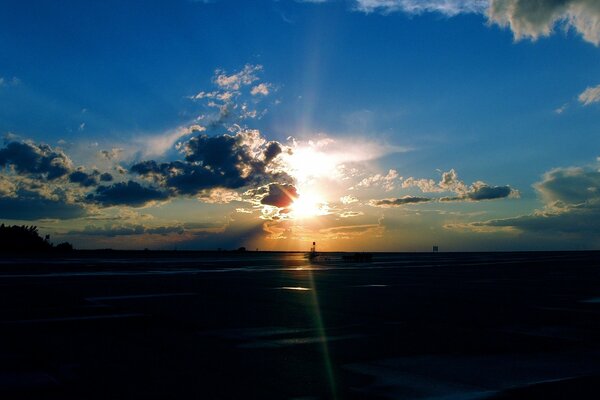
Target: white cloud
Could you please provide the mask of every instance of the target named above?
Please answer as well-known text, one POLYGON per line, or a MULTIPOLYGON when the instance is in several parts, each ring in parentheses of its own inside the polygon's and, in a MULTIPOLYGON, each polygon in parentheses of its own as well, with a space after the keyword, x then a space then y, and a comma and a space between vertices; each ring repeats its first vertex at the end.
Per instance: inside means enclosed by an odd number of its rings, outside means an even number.
POLYGON ((253 65, 247 64, 242 70, 234 74, 228 75, 223 70, 217 70, 215 74, 216 76, 214 81, 221 89, 238 90, 243 86, 249 85, 259 79, 255 74, 263 69, 262 65, 253 65))
POLYGON ((418 179, 410 177, 403 181, 402 188, 418 187, 423 193, 431 193, 452 192, 461 195, 467 192, 467 187, 462 181, 458 179, 458 175, 454 169, 442 173, 441 181, 436 183, 433 179, 418 179))
POLYGON ((205 190, 198 194, 197 198, 202 201, 206 203, 217 204, 227 204, 233 201, 242 201, 241 195, 235 191, 227 189, 221 188, 214 188, 216 189, 205 190))
POLYGON ((378 174, 365 178, 354 187, 361 188, 382 187, 386 191, 390 191, 394 189, 397 182, 403 178, 398 176, 398 173, 396 170, 390 169, 386 175, 378 174))
POLYGON ((260 94, 261 95, 265 96, 269 94, 270 92, 270 87, 271 85, 267 83, 260 83, 252 88, 251 91, 251 95, 255 96, 260 94))
POLYGON ((568 107, 568 103, 566 103, 561 106, 555 109, 554 112, 559 115, 565 112, 568 107))
POLYGON ((580 94, 578 98, 579 102, 586 106, 600 101, 600 85, 593 87, 588 87, 585 91, 580 94))
POLYGON ((358 202, 359 200, 355 196, 349 195, 347 195, 340 198, 340 202, 345 205, 346 205, 358 202))
POLYGON ((436 12, 451 16, 463 13, 483 13, 486 9, 488 5, 488 0, 356 0, 355 9, 366 13, 377 12, 385 14, 395 12, 403 12, 411 14, 420 14, 426 12, 436 12))

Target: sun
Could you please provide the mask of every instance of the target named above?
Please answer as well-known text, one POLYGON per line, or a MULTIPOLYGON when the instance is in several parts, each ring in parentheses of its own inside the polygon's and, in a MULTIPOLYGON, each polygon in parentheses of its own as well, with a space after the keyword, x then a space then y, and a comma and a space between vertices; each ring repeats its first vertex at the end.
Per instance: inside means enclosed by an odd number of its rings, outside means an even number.
POLYGON ((309 193, 300 194, 298 198, 295 199, 290 208, 290 216, 295 219, 303 219, 315 217, 328 214, 328 206, 321 196, 313 192, 307 192, 309 193))

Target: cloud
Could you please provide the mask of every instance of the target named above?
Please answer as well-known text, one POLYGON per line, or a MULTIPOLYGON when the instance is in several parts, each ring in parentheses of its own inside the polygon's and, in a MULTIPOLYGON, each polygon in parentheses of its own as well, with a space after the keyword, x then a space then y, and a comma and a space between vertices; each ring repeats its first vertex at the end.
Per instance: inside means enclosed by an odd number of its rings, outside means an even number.
POLYGON ((83 206, 69 202, 64 196, 60 197, 55 196, 47 197, 38 192, 24 189, 19 189, 11 195, 0 195, 0 218, 18 220, 35 220, 47 218, 58 219, 72 219, 81 217, 87 214, 83 206))
POLYGON ((443 202, 454 201, 477 201, 499 199, 509 197, 519 197, 519 192, 509 186, 491 186, 481 181, 477 181, 468 187, 459 177, 455 170, 453 169, 443 173, 440 181, 436 183, 433 179, 416 179, 412 177, 405 179, 402 183, 402 188, 418 187, 424 193, 436 193, 453 192, 457 196, 449 197, 444 197, 436 199, 443 202))
POLYGON ((93 186, 97 184, 97 178, 98 172, 90 174, 84 172, 84 171, 79 170, 72 172, 69 176, 69 182, 76 183, 83 187, 88 187, 93 186))
POLYGON ((545 173, 542 181, 534 185, 536 189, 541 195, 546 204, 551 206, 560 208, 584 205, 590 203, 592 203, 600 199, 600 173, 597 169, 585 168, 558 168, 545 173))
POLYGON ((486 15, 490 23, 511 29, 516 40, 527 39, 536 40, 541 37, 550 36, 557 26, 576 31, 587 41, 596 45, 600 45, 600 3, 596 0, 354 0, 354 9, 366 13, 376 13, 387 14, 398 12, 414 15, 430 12, 435 12, 451 17, 461 14, 472 13, 486 15))
POLYGON ((114 178, 113 177, 110 173, 101 173, 99 179, 100 177, 100 181, 104 182, 108 182, 113 181, 114 178))
POLYGON ((264 161, 267 165, 268 164, 273 160, 280 154, 283 152, 282 147, 280 143, 273 141, 267 144, 265 149, 263 153, 264 157, 264 161))
POLYGON ((437 185, 437 183, 432 179, 427 179, 423 178, 419 179, 412 177, 410 177, 405 179, 402 183, 402 188, 406 189, 407 188, 416 187, 424 193, 430 193, 443 191, 437 185))
POLYGON ((578 98, 579 102, 586 106, 600 101, 600 85, 593 87, 589 87, 580 94, 578 98))
POLYGON ((252 88, 250 93, 254 96, 259 95, 267 96, 270 92, 270 85, 266 83, 260 83, 252 88))
POLYGON ((78 218, 83 216, 87 213, 84 208, 80 206, 37 196, 21 196, 18 198, 4 197, 0 197, 0 218, 18 220, 36 220, 48 218, 57 219, 69 219, 78 218))
POLYGON ((99 155, 107 160, 109 160, 118 159, 123 152, 125 150, 122 148, 113 148, 110 150, 103 150, 99 152, 99 155))
POLYGON ((498 199, 505 198, 511 196, 518 196, 518 192, 508 186, 490 186, 482 182, 476 182, 466 194, 466 196, 469 200, 476 201, 498 199))
POLYGON ((149 234, 167 235, 170 234, 183 234, 185 230, 182 225, 175 225, 150 227, 138 224, 109 224, 103 227, 99 227, 94 225, 88 225, 82 230, 73 230, 66 233, 67 235, 88 236, 101 236, 108 237, 125 236, 149 234))
POLYGON ((197 198, 202 201, 206 203, 215 204, 226 204, 230 203, 234 201, 242 201, 242 197, 238 192, 231 190, 220 188, 214 188, 216 189, 205 190, 198 194, 197 198))
POLYGON ((358 183, 354 188, 361 188, 382 187, 384 190, 389 191, 393 190, 397 181, 402 179, 402 177, 399 177, 398 173, 395 169, 390 169, 386 175, 378 174, 365 178, 358 183))
POLYGON ((534 185, 544 202, 544 208, 531 214, 510 218, 478 222, 468 224, 468 228, 475 230, 484 230, 492 228, 511 228, 522 232, 555 235, 560 233, 578 236, 587 235, 600 236, 600 173, 597 169, 587 168, 559 168, 547 172, 543 177, 542 181, 534 185))
POLYGON ((359 201, 357 197, 351 195, 347 195, 340 198, 340 202, 345 205, 356 203, 359 201))
POLYGON ((264 197, 263 196, 260 202, 264 205, 268 205, 280 208, 285 208, 290 206, 299 196, 296 189, 293 185, 283 184, 268 184, 268 191, 264 197))
POLYGON ((10 79, 2 77, 0 77, 0 87, 9 86, 16 86, 20 84, 21 82, 19 78, 15 77, 10 78, 10 79))
POLYGON ((318 232, 320 239, 331 240, 351 240, 363 236, 376 237, 381 236, 385 228, 379 224, 365 224, 363 225, 358 225, 340 226, 320 229, 318 232))
POLYGON ((567 109, 569 105, 570 104, 566 103, 561 106, 555 109, 554 112, 559 115, 564 113, 567 109))
POLYGON ((250 85, 258 79, 257 73, 263 69, 262 65, 255 65, 247 64, 241 71, 228 75, 222 70, 216 70, 214 81, 219 88, 238 91, 242 86, 250 85))
POLYGON ((349 218, 356 217, 364 215, 364 213, 360 211, 344 211, 338 214, 342 218, 349 218))
POLYGON ((450 192, 461 194, 467 192, 467 187, 458 177, 458 175, 454 169, 450 169, 449 171, 443 172, 440 181, 436 183, 433 179, 418 179, 411 177, 405 179, 402 183, 402 188, 418 187, 423 193, 450 192))
POLYGON ((486 9, 488 5, 488 0, 355 0, 355 9, 367 13, 378 12, 384 14, 388 14, 394 12, 402 12, 410 14, 420 14, 426 12, 437 12, 449 16, 453 16, 463 13, 483 13, 486 9))
MULTIPOLYGON (((147 135, 136 138, 134 141, 136 148, 141 148, 141 152, 144 157, 157 156, 161 156, 169 150, 173 149, 177 141, 187 136, 200 132, 204 132, 206 128, 197 124, 186 127, 182 127, 163 133, 156 135, 147 135)), ((107 159, 111 159, 115 157, 112 152, 111 153, 103 154, 107 159)), ((116 155, 117 157, 120 152, 117 152, 116 155)), ((122 150, 120 149, 112 149, 115 150, 122 150)))
POLYGON ((61 151, 44 144, 37 145, 30 141, 18 142, 8 142, 5 148, 0 149, 0 167, 9 166, 13 167, 16 172, 20 174, 31 174, 48 180, 52 180, 60 178, 68 174, 73 169, 72 162, 68 156, 61 151))
POLYGON ((454 201, 478 201, 499 199, 511 197, 514 198, 519 197, 519 192, 509 186, 491 186, 483 182, 479 181, 472 185, 459 196, 453 197, 445 197, 438 199, 443 202, 454 201))
POLYGON ((105 207, 121 205, 127 206, 138 207, 144 206, 148 203, 156 201, 163 201, 169 198, 169 193, 155 188, 143 186, 134 181, 116 183, 110 186, 98 186, 95 191, 86 196, 86 200, 90 202, 99 204, 105 207))
POLYGON ((491 0, 488 12, 489 21, 504 27, 508 26, 513 32, 516 40, 527 38, 534 40, 552 34, 556 25, 561 25, 568 29, 573 29, 583 36, 583 39, 596 45, 600 45, 600 2, 594 0, 491 0))
POLYGON ((131 167, 131 171, 145 177, 151 178, 161 185, 180 194, 189 195, 194 195, 204 190, 216 188, 236 189, 252 185, 256 186, 275 181, 291 182, 292 178, 274 164, 274 160, 281 151, 281 145, 275 142, 267 142, 257 130, 240 129, 235 135, 227 134, 212 137, 204 134, 192 138, 181 146, 181 150, 185 155, 184 160, 161 163, 151 160, 135 164, 131 167))
POLYGON ((369 201, 369 205, 376 207, 381 207, 386 208, 403 206, 409 204, 416 204, 420 203, 429 202, 433 200, 431 198, 410 196, 403 196, 405 197, 398 198, 378 199, 380 200, 374 199, 369 201))

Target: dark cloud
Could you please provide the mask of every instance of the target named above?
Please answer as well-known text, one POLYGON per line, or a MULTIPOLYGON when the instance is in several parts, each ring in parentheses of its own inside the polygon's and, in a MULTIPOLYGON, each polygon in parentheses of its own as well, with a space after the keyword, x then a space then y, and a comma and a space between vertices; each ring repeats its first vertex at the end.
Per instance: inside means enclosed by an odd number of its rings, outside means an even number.
POLYGON ((265 205, 269 205, 281 208, 287 207, 291 205, 295 199, 299 197, 296 189, 293 185, 283 184, 269 184, 268 187, 268 191, 266 195, 261 199, 261 204, 265 205))
POLYGON ((38 145, 31 142, 9 142, 6 147, 0 150, 0 166, 10 166, 14 167, 15 171, 20 174, 29 174, 38 176, 49 180, 53 180, 64 176, 71 172, 72 168, 72 162, 62 151, 56 150, 45 144, 38 145))
POLYGON ((470 224, 471 228, 500 227, 508 227, 517 229, 524 232, 535 233, 582 235, 591 235, 596 236, 600 235, 600 172, 594 169, 576 168, 554 169, 545 174, 543 180, 534 186, 540 194, 545 204, 545 208, 532 214, 511 218, 479 222, 470 224))
POLYGON ((580 207, 574 207, 567 210, 555 211, 545 211, 530 215, 526 215, 512 218, 494 220, 482 222, 478 222, 471 224, 474 228, 481 227, 508 227, 515 228, 521 231, 530 232, 552 234, 557 234, 562 233, 580 235, 600 235, 600 204, 595 204, 594 206, 580 207))
POLYGON ((369 205, 376 207, 397 207, 409 204, 414 204, 428 202, 432 201, 432 198, 409 196, 405 196, 400 198, 378 199, 380 200, 374 199, 369 201, 369 205))
POLYGON ((555 25, 562 24, 567 28, 571 28, 578 32, 588 41, 596 45, 600 44, 600 2, 594 0, 491 0, 488 15, 490 20, 502 26, 508 26, 513 32, 516 39, 527 38, 536 39, 542 36, 548 36, 553 32, 555 25))
POLYGON ((540 193, 547 204, 552 204, 559 203, 568 206, 578 205, 596 201, 600 198, 600 174, 599 170, 579 168, 564 168, 551 170, 544 175, 543 180, 534 186, 540 193))
POLYGON ((179 234, 184 234, 184 228, 180 225, 167 226, 149 227, 138 224, 124 224, 122 225, 110 225, 103 227, 99 227, 91 225, 86 226, 83 230, 74 230, 67 233, 67 235, 88 236, 101 236, 108 237, 125 236, 149 234, 167 235, 172 233, 179 234))
POLYGON ((18 220, 35 220, 47 218, 58 219, 70 219, 82 217, 86 214, 86 210, 80 205, 70 203, 63 199, 56 199, 43 197, 39 193, 31 191, 19 190, 14 197, 0 197, 0 218, 18 220))
POLYGON ((93 186, 97 184, 96 173, 89 174, 82 171, 73 171, 69 176, 69 182, 76 183, 83 187, 88 187, 93 186))
POLYGON ((157 201, 166 200, 169 196, 167 192, 150 187, 143 186, 134 181, 116 183, 110 186, 98 186, 95 191, 86 196, 87 201, 99 204, 106 207, 111 206, 122 205, 135 207, 139 207, 153 201, 157 201))
POLYGON ((519 193, 509 186, 490 186, 482 182, 475 182, 465 193, 455 197, 445 197, 438 199, 443 202, 458 201, 479 201, 500 199, 510 197, 518 197, 519 193))
POLYGON ((292 178, 284 172, 270 169, 269 165, 282 150, 280 145, 276 142, 269 142, 266 146, 264 140, 257 131, 241 131, 234 135, 227 134, 211 137, 203 134, 193 138, 183 144, 182 149, 185 154, 184 160, 162 163, 151 160, 141 162, 134 165, 130 168, 132 172, 142 176, 153 178, 161 185, 170 189, 175 193, 187 195, 195 195, 204 190, 215 188, 238 189, 246 186, 259 185, 275 181, 284 182, 291 182, 292 178))
POLYGON ((282 153, 282 148, 280 144, 277 142, 273 141, 268 143, 264 152, 264 159, 266 164, 268 164, 280 154, 282 153))
POLYGON ((100 181, 104 182, 108 182, 113 181, 113 176, 109 173, 102 173, 99 178, 100 178, 100 181))
POLYGON ((475 201, 488 200, 504 198, 509 197, 513 191, 509 186, 489 186, 485 184, 475 186, 472 190, 467 193, 467 196, 470 200, 475 201))

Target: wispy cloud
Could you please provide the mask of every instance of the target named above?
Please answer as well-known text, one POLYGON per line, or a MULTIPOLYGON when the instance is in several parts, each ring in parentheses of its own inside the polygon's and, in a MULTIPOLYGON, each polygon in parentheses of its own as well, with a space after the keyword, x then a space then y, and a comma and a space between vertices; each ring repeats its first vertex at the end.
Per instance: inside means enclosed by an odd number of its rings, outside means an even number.
POLYGON ((567 109, 569 105, 570 104, 566 103, 562 105, 554 110, 555 113, 561 115, 559 114, 563 114, 567 109))
POLYGON ((163 133, 139 136, 133 140, 137 149, 141 149, 141 154, 143 157, 162 156, 169 150, 173 149, 178 140, 179 140, 194 133, 199 133, 205 131, 206 127, 196 124, 184 127, 180 127, 163 133))
POLYGON ((411 15, 417 15, 425 13, 437 13, 448 17, 452 17, 462 14, 478 14, 485 15, 490 23, 509 28, 513 32, 515 40, 529 39, 533 40, 553 34, 556 27, 562 27, 566 30, 573 30, 581 35, 587 41, 596 45, 600 45, 600 2, 596 0, 428 0, 353 0, 351 3, 354 10, 366 13, 379 13, 385 15, 399 12, 411 15))
POLYGON ((9 78, 1 77, 0 75, 0 87, 7 86, 16 86, 20 84, 20 79, 16 77, 9 78))
POLYGON ((355 9, 366 13, 377 12, 385 14, 396 12, 402 12, 410 14, 419 14, 427 12, 437 12, 449 16, 453 16, 463 13, 483 13, 488 7, 488 0, 356 0, 355 5, 355 9))
POLYGON ((578 98, 579 102, 586 106, 600 101, 600 85, 593 87, 589 87, 580 94, 578 98))

